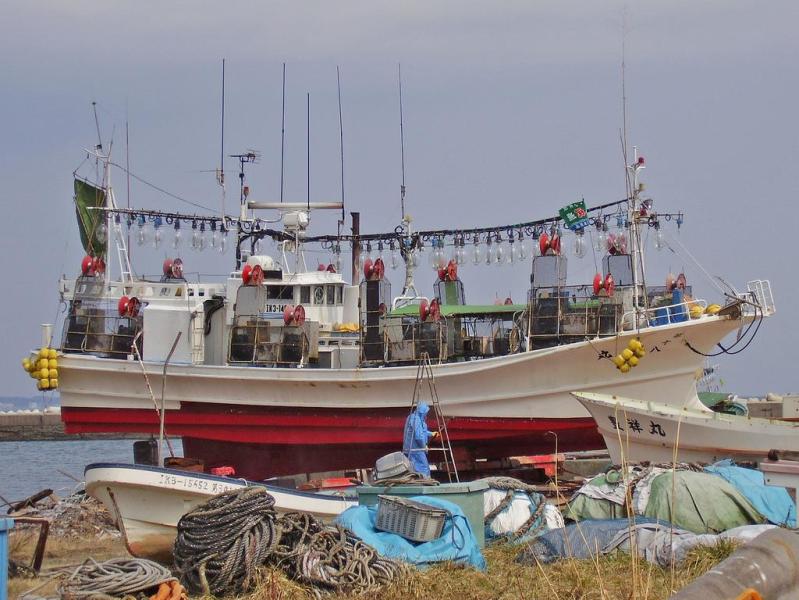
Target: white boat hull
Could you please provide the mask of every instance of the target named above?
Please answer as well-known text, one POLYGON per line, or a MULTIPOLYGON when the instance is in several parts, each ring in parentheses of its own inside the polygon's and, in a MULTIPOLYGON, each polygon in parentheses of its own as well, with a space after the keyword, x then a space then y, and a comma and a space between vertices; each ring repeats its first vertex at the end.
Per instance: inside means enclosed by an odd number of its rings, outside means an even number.
POLYGON ((726 458, 742 461, 759 461, 765 459, 771 448, 799 452, 799 425, 790 422, 730 415, 699 409, 593 393, 580 392, 573 394, 593 416, 614 463, 650 461, 659 463, 682 462, 713 462, 726 458))
MULTIPOLYGON (((172 550, 177 533, 177 524, 182 515, 203 503, 215 495, 233 489, 257 484, 251 482, 177 470, 137 465, 107 464, 88 465, 85 471, 86 490, 88 494, 102 502, 115 518, 130 553, 134 556, 171 563, 172 550)), ((264 486, 275 499, 275 510, 279 513, 298 511, 311 514, 325 521, 329 521, 358 502, 343 496, 326 495, 264 486)))

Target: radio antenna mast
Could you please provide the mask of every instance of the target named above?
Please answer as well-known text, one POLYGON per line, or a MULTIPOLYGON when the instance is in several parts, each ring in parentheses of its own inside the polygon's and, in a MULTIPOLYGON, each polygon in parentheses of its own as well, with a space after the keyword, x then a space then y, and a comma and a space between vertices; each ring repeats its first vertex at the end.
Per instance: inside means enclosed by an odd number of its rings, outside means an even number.
POLYGON ((307 208, 310 212, 310 94, 308 91, 306 94, 306 143, 307 153, 306 160, 306 178, 307 200, 307 208))
POLYGON ((220 153, 220 165, 216 180, 222 189, 222 215, 225 216, 225 196, 224 163, 224 136, 225 114, 225 60, 223 57, 222 62, 222 76, 221 99, 221 130, 220 153))
POLYGON ((398 63, 398 77, 399 99, 400 126, 401 148, 401 213, 402 220, 405 220, 405 195, 406 191, 405 180, 405 168, 404 145, 404 124, 403 113, 402 90, 401 64, 398 63))
POLYGON ((341 197, 342 207, 341 218, 339 226, 339 232, 345 218, 345 211, 344 207, 345 195, 344 170, 344 157, 343 134, 343 126, 342 109, 341 94, 340 71, 338 64, 336 69, 337 75, 337 87, 338 103, 339 123, 340 145, 340 159, 341 181, 341 197))
POLYGON ((286 65, 284 61, 282 72, 282 109, 281 132, 281 157, 280 170, 281 168, 280 177, 280 202, 283 203, 284 193, 284 160, 285 138, 285 99, 286 77, 286 65))

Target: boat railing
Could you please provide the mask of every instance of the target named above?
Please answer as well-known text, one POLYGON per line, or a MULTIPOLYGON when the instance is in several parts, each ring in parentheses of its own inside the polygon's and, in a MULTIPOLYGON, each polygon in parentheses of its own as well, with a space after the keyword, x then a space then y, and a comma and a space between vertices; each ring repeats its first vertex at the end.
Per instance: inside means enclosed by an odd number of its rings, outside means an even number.
POLYGON ((530 321, 529 326, 529 338, 534 346, 536 339, 555 339, 571 338, 575 340, 616 335, 623 308, 620 299, 604 295, 593 295, 587 286, 564 286, 555 288, 537 289, 531 294, 528 312, 530 321))
POLYGON ((747 283, 747 293, 739 295, 741 299, 746 301, 742 307, 743 314, 749 316, 755 316, 758 311, 762 312, 762 316, 768 316, 775 313, 776 309, 769 280, 752 280, 747 283), (753 303, 758 306, 752 306, 753 303))
POLYGON ((625 312, 622 318, 622 329, 635 329, 659 326, 699 319, 706 316, 707 301, 700 299, 687 299, 680 302, 648 308, 641 308, 625 312), (691 312, 693 307, 701 307, 701 312, 697 311, 691 312))
MULTIPOLYGON (((77 353, 90 354, 107 358, 125 358, 133 352, 134 339, 142 327, 142 317, 126 317, 110 314, 99 308, 82 308, 74 311, 66 318, 62 343, 62 352, 67 353, 77 353)), ((140 353, 142 352, 142 339, 140 335, 137 345, 140 353)))
POLYGON ((239 315, 235 318, 231 333, 228 357, 228 364, 268 367, 283 366, 296 366, 307 362, 310 347, 309 338, 303 326, 278 326, 267 320, 252 316, 239 315))
MULTIPOLYGON (((422 358, 423 354, 427 353, 433 362, 445 362, 448 358, 448 336, 449 330, 446 320, 434 321, 421 321, 417 318, 407 317, 390 317, 385 319, 382 338, 383 352, 383 361, 387 363, 407 363, 416 362, 422 358)), ((370 357, 375 354, 369 353, 370 357)))

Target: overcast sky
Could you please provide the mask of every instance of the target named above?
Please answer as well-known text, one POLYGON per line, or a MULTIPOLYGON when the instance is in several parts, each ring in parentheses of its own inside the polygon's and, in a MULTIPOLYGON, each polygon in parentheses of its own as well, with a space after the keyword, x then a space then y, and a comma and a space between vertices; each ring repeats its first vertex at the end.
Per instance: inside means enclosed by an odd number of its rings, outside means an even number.
MULTIPOLYGON (((626 40, 628 137, 648 159, 643 178, 658 210, 687 212, 683 230, 669 229, 709 273, 720 275, 741 290, 749 279, 771 279, 779 314, 765 322, 747 353, 718 361, 728 390, 744 393, 798 390, 795 343, 799 330, 793 310, 799 290, 795 234, 799 147, 798 103, 799 7, 796 2, 670 1, 623 4, 619 2, 198 2, 72 2, 4 2, 0 25, 3 204, 2 253, 2 395, 33 395, 33 383, 20 367, 20 358, 40 341, 40 323, 53 322, 58 312, 57 281, 60 274, 76 275, 83 254, 75 225, 71 176, 97 138, 90 103, 96 101, 105 144, 113 134, 116 159, 125 160, 124 121, 129 120, 131 170, 139 176, 192 201, 218 209, 221 199, 211 171, 219 164, 220 59, 227 58, 226 154, 257 148, 263 158, 247 172, 253 199, 272 200, 279 196, 282 62, 287 63, 286 199, 306 199, 305 94, 311 94, 311 197, 320 201, 340 198, 336 66, 341 68, 347 209, 361 211, 363 232, 393 230, 399 219, 400 152, 396 68, 402 63, 406 142, 407 205, 417 227, 462 227, 509 223, 553 215, 561 206, 584 197, 590 206, 624 196, 624 174, 620 148, 622 39, 626 40)), ((529 268, 468 268, 461 270, 469 302, 486 302, 509 295, 523 300, 529 268)), ((648 259, 648 281, 660 284, 668 272, 685 272, 698 297, 719 301, 719 292, 686 255, 653 251, 648 259)), ((194 210, 133 180, 129 201, 135 207, 194 210)), ((232 267, 232 256, 183 252, 189 273, 222 274, 232 267)), ((166 252, 133 248, 136 271, 157 274, 166 252)), ((596 269, 591 252, 584 259, 570 259, 570 281, 590 281, 596 269)), ((125 174, 114 172, 118 201, 127 202, 125 174)), ((429 295, 433 272, 425 266, 416 282, 429 295)), ((236 198, 235 161, 228 159, 229 198, 236 198)), ((334 227, 332 216, 314 216, 314 232, 334 227)))

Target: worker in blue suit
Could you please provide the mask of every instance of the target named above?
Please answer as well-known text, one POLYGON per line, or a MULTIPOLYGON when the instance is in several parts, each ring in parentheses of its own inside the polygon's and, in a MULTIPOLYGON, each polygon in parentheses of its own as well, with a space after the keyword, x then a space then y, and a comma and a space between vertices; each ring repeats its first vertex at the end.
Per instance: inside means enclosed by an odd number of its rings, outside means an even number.
POLYGON ((403 442, 403 452, 409 459, 414 471, 426 477, 430 477, 430 468, 427 453, 427 445, 429 440, 439 435, 438 432, 432 432, 427 428, 426 417, 430 409, 426 402, 420 401, 415 410, 409 414, 404 425, 403 442))

